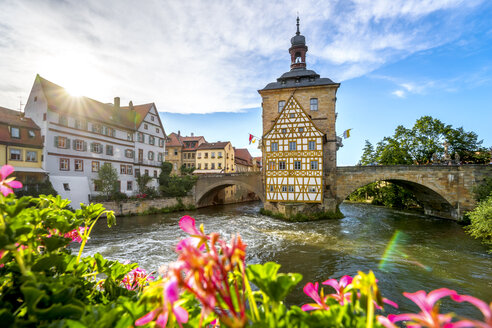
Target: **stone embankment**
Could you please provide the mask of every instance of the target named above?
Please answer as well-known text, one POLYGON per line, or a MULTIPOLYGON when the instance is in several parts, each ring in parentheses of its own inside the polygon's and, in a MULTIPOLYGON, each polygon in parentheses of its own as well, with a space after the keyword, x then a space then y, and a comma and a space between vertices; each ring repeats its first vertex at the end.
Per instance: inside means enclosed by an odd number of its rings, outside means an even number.
POLYGON ((173 211, 172 209, 181 210, 188 208, 195 208, 194 196, 184 196, 186 197, 174 198, 142 199, 134 200, 101 202, 102 205, 108 210, 114 211, 116 216, 123 216, 143 214, 151 213, 154 211, 163 211, 170 208, 169 212, 173 211))

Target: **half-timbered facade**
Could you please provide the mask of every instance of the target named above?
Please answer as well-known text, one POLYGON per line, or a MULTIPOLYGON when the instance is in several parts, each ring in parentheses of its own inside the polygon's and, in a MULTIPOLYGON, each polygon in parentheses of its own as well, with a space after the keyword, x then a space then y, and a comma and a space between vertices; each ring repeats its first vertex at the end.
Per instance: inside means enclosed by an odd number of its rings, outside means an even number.
POLYGON ((289 202, 322 203, 323 181, 323 134, 314 124, 293 96, 291 96, 272 128, 264 137, 263 141, 265 146, 266 199, 271 202, 289 202))

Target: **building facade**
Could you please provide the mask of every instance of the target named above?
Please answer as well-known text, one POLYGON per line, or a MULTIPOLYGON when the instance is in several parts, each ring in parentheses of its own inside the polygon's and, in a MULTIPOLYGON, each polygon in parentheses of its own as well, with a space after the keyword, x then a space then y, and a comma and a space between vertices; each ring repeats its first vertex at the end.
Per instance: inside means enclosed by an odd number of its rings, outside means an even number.
POLYGON ((182 152, 183 144, 180 139, 180 135, 173 132, 168 135, 166 139, 166 151, 165 153, 166 161, 172 164, 172 169, 171 174, 180 175, 180 169, 182 165, 182 152))
POLYGON ((22 112, 0 107, 0 167, 7 164, 14 167, 16 179, 22 182, 26 189, 28 185, 44 181, 47 176, 46 172, 43 168, 43 141, 39 127, 31 119, 26 117, 22 112))
POLYGON ((253 172, 255 167, 254 165, 253 158, 249 152, 247 148, 237 148, 239 149, 234 148, 235 154, 235 161, 236 171, 239 172, 253 172))
POLYGON ((306 69, 306 54, 308 50, 304 36, 300 34, 298 18, 296 35, 291 39, 289 51, 291 62, 290 70, 279 77, 276 82, 269 83, 262 89, 258 91, 262 97, 263 119, 263 136, 262 140, 263 160, 263 176, 267 198, 265 208, 274 212, 319 211, 336 211, 335 190, 337 137, 335 127, 336 113, 335 115, 336 93, 340 85, 327 78, 322 78, 315 71, 306 69), (310 162, 317 162, 318 168, 314 170, 316 164, 310 162), (309 129, 311 136, 307 136, 309 129), (290 169, 292 163, 294 169, 290 169), (289 190, 293 190, 291 196, 289 190))
POLYGON ((25 108, 26 115, 39 125, 45 143, 43 168, 48 172, 52 185, 61 196, 72 200, 72 206, 77 209, 80 203, 89 203, 91 196, 99 195, 98 184, 98 171, 103 164, 108 163, 118 170, 120 191, 129 195, 138 193, 136 176, 146 174, 154 178, 148 185, 152 187, 159 187, 157 178, 160 173, 160 164, 164 161, 165 141, 165 132, 154 103, 134 106, 131 101, 128 107, 121 107, 119 97, 115 98, 114 104, 107 104, 85 97, 72 97, 61 87, 37 75, 25 108))
POLYGON ((193 172, 199 174, 208 173, 230 173, 235 172, 234 150, 230 142, 203 143, 197 148, 196 155, 196 170, 193 172))
POLYGON ((182 159, 183 165, 187 168, 196 168, 196 152, 198 148, 201 144, 206 143, 205 137, 201 136, 195 136, 192 132, 191 136, 182 136, 180 139, 183 144, 182 155, 182 159))

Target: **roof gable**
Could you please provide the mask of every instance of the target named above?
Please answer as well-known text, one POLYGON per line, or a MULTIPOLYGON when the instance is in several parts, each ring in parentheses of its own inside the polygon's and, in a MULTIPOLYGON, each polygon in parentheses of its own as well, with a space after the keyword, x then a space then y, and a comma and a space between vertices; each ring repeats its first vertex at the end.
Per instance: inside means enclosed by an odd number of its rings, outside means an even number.
POLYGON ((277 118, 271 129, 263 136, 263 140, 272 139, 299 138, 306 137, 320 137, 324 135, 314 124, 308 114, 304 110, 293 96, 291 96, 277 118), (301 133, 298 128, 303 128, 301 133), (283 131, 285 128, 285 134, 283 131))

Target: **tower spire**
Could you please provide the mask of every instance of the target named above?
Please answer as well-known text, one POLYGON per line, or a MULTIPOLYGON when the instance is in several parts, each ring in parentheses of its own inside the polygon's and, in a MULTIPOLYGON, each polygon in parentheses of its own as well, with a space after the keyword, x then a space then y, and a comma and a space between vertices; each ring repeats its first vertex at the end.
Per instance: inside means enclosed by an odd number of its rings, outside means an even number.
POLYGON ((298 69, 296 68, 305 69, 306 67, 306 52, 308 51, 308 47, 306 46, 305 37, 300 33, 299 24, 300 19, 298 14, 297 16, 296 22, 297 29, 296 33, 291 39, 291 46, 289 50, 291 57, 291 69, 298 69))
POLYGON ((296 23, 297 27, 296 35, 300 35, 299 24, 299 20, 300 22, 299 16, 297 16, 297 25, 296 23))

